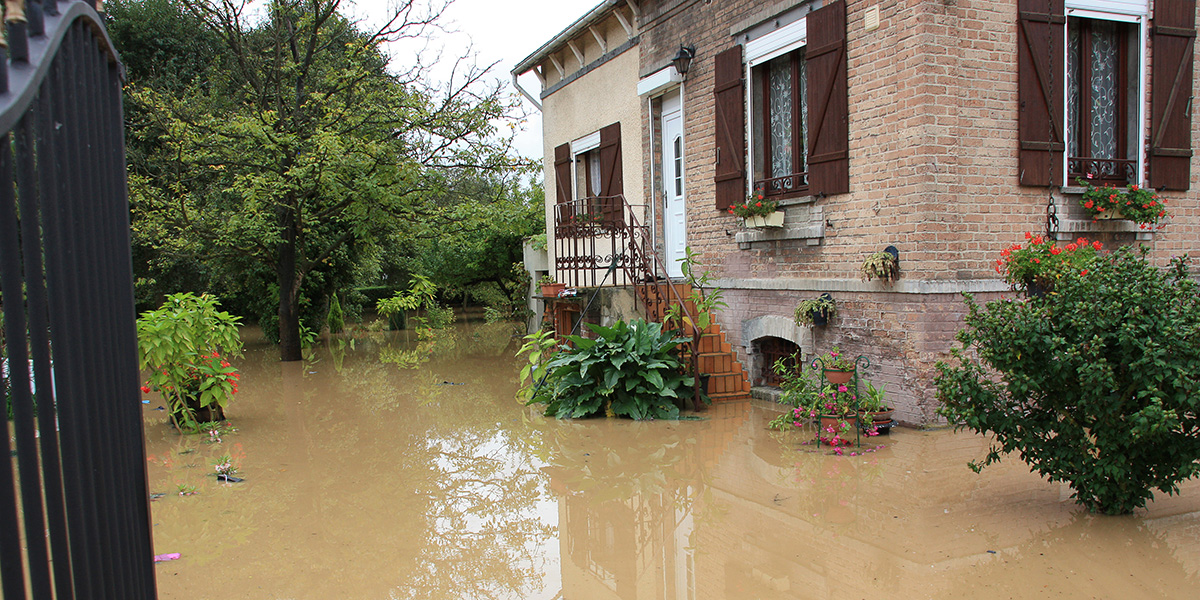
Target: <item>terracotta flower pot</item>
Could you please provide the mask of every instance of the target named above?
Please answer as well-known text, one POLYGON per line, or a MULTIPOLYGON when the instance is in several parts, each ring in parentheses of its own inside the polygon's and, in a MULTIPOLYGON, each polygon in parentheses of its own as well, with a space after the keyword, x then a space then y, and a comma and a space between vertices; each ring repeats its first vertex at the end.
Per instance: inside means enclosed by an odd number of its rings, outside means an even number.
POLYGON ((852 370, 823 369, 824 376, 829 383, 835 385, 844 385, 848 383, 853 379, 854 371, 852 370))
POLYGON ((555 283, 551 284, 541 284, 541 292, 544 297, 557 297, 561 291, 565 289, 566 285, 562 283, 555 283))

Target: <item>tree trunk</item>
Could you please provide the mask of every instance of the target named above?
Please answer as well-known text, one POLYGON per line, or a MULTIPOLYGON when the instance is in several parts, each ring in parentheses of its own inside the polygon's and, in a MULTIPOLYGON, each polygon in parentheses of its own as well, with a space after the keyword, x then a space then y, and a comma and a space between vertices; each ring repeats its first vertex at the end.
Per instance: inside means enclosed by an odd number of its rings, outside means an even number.
POLYGON ((280 357, 281 361, 298 361, 302 359, 302 349, 299 328, 296 252, 297 235, 295 214, 287 208, 278 208, 281 234, 281 239, 277 247, 277 258, 276 267, 279 292, 279 319, 280 357))

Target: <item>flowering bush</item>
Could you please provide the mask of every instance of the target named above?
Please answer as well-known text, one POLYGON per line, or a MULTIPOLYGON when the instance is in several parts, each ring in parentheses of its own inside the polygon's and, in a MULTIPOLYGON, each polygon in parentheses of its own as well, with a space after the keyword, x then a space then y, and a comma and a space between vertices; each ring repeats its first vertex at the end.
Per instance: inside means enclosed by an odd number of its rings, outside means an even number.
POLYGON ((963 347, 951 350, 957 364, 939 363, 936 381, 941 414, 956 426, 987 434, 995 441, 984 459, 971 465, 975 471, 1013 452, 1051 482, 1067 482, 1076 501, 1090 510, 1112 514, 1127 513, 1144 506, 1154 490, 1177 493, 1179 482, 1200 474, 1200 338, 1200 288, 1188 275, 1186 260, 1174 259, 1170 270, 1159 270, 1129 247, 1095 258, 1085 275, 1068 270, 1056 281, 1054 294, 1030 301, 996 300, 981 308, 968 294, 965 327, 957 336, 963 347))
POLYGON ((1081 204, 1095 220, 1099 216, 1119 213, 1120 217, 1138 223, 1141 228, 1148 229, 1167 216, 1165 199, 1161 198, 1151 190, 1134 185, 1129 185, 1123 190, 1107 184, 1097 189, 1089 182, 1077 177, 1076 182, 1087 188, 1080 200, 1081 204))
POLYGON ((823 369, 845 371, 854 370, 855 366, 854 360, 844 353, 837 347, 835 346, 826 354, 814 360, 814 364, 819 364, 823 369))
POLYGON ((744 219, 753 216, 766 216, 776 211, 778 207, 777 202, 770 200, 766 200, 761 193, 755 193, 750 196, 748 200, 741 205, 735 204, 729 207, 728 212, 732 214, 744 219))
POLYGON ((1068 272, 1086 274, 1090 263, 1096 258, 1096 253, 1103 248, 1099 241, 1089 242, 1086 238, 1080 237, 1076 241, 1060 246, 1049 238, 1026 232, 1025 237, 1029 245, 1017 243, 1001 251, 1001 258, 997 260, 995 268, 1014 289, 1027 289, 1032 284, 1046 288, 1051 287, 1055 281, 1068 272))
POLYGON ((182 431, 196 431, 201 417, 205 422, 224 419, 223 410, 237 391, 238 373, 222 355, 240 356, 241 343, 237 327, 239 319, 217 309, 218 303, 212 296, 184 293, 169 296, 163 306, 156 310, 143 313, 137 320, 140 366, 150 374, 142 389, 144 393, 159 392, 169 408, 171 420, 182 431))

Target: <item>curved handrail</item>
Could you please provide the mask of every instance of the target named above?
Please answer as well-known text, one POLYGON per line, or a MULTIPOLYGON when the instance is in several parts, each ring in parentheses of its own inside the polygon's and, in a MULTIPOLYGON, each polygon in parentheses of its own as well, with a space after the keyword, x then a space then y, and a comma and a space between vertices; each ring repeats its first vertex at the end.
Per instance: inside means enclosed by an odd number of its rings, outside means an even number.
POLYGON ((125 75, 124 66, 105 28, 103 18, 91 4, 81 0, 65 1, 65 9, 60 12, 58 0, 45 0, 45 13, 41 2, 28 3, 28 21, 15 20, 8 22, 10 58, 0 63, 0 77, 6 85, 0 89, 0 132, 8 132, 17 124, 38 94, 66 34, 77 20, 85 20, 111 63, 116 65, 123 80, 125 75))

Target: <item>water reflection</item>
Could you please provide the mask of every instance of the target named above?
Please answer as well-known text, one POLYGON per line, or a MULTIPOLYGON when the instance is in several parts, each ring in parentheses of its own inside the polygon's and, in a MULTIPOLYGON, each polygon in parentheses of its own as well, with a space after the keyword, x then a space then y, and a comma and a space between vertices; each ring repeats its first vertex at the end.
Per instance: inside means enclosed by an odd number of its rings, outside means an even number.
POLYGON ((428 344, 392 334, 370 334, 340 346, 333 342, 305 363, 278 363, 272 349, 251 343, 244 366, 242 391, 229 413, 237 429, 215 443, 175 435, 152 404, 146 411, 151 491, 166 494, 153 504, 156 553, 182 552, 183 559, 158 566, 160 598, 463 598, 664 599, 867 597, 913 598, 978 596, 1046 597, 1190 597, 1200 565, 1200 486, 1190 481, 1180 496, 1159 500, 1144 514, 1123 519, 1081 515, 1062 486, 1046 484, 1016 462, 975 475, 963 466, 986 451, 986 443, 975 436, 904 431, 873 440, 884 447, 857 458, 814 453, 799 437, 765 431, 771 414, 746 404, 717 405, 697 421, 639 423, 621 420, 553 421, 515 403, 515 351, 510 329, 467 324, 428 344), (213 460, 231 454, 247 481, 221 485, 211 474, 213 460), (177 484, 196 486, 196 496, 178 497, 177 484))

